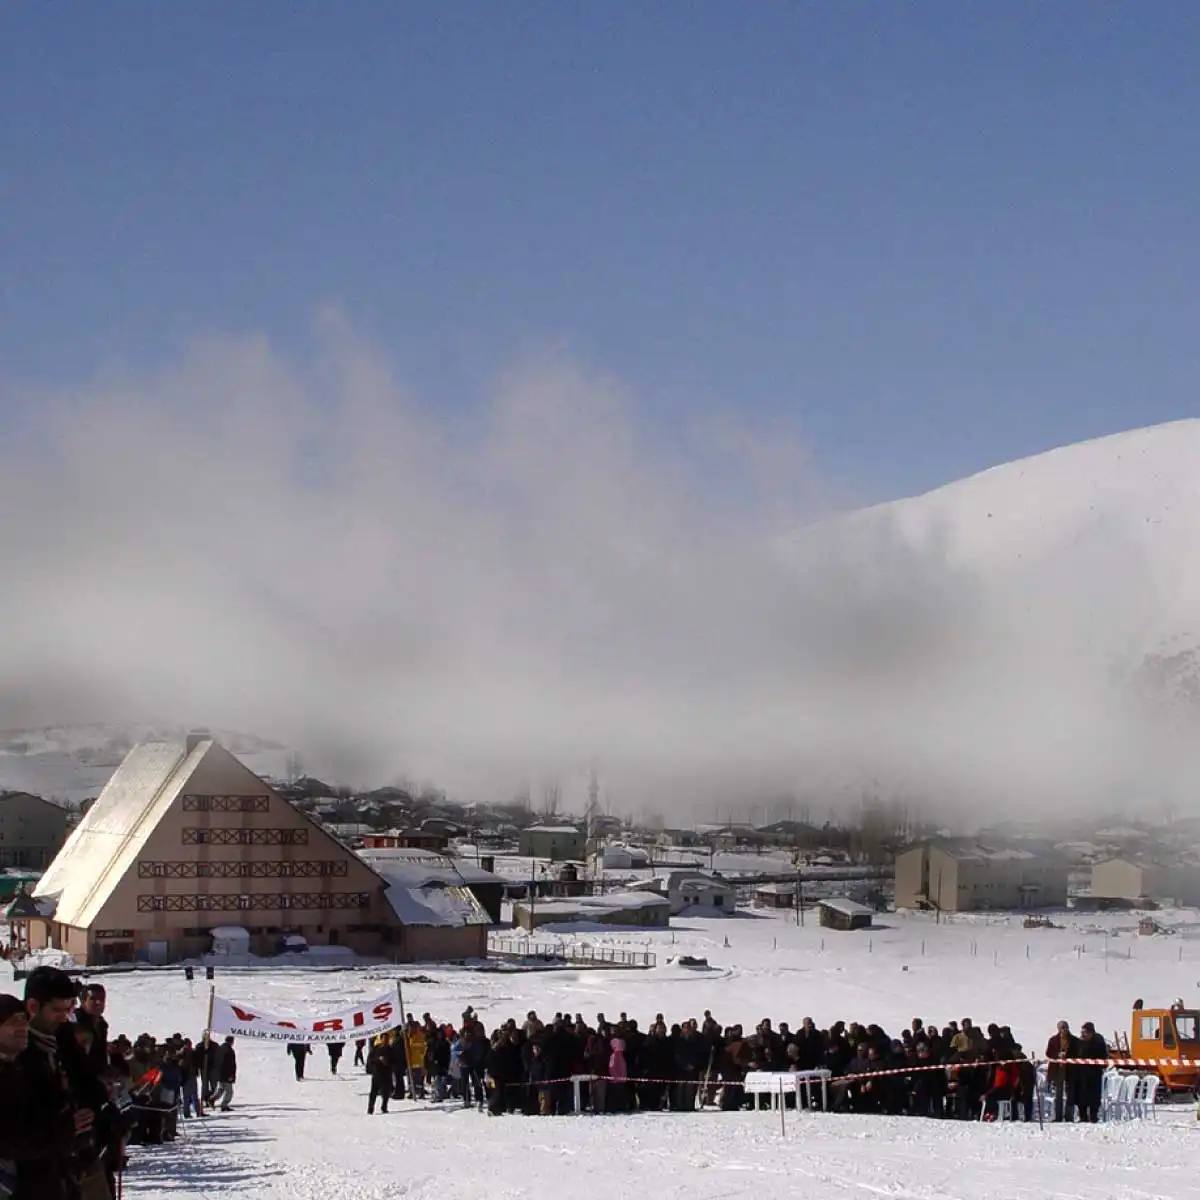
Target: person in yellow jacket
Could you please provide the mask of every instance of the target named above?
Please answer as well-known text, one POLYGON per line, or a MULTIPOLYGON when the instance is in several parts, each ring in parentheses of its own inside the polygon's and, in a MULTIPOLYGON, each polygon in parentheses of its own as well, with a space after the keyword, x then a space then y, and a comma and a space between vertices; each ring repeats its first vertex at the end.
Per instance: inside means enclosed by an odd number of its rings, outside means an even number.
POLYGON ((427 1046, 425 1030, 410 1016, 405 1031, 407 1051, 407 1059, 411 1069, 415 1098, 425 1098, 425 1062, 427 1046))

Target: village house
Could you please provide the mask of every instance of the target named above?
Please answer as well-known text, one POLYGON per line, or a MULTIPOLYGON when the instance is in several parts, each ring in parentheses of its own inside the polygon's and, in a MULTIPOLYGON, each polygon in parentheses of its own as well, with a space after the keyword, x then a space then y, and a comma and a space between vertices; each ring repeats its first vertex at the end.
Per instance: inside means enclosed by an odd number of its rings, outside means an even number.
POLYGON ((718 875, 698 869, 687 868, 670 871, 636 886, 636 890, 652 892, 666 897, 670 902, 671 916, 685 912, 708 913, 733 913, 736 909, 736 892, 732 885, 718 875))
POLYGON ((592 856, 593 871, 613 870, 622 871, 649 869, 651 862, 650 854, 644 849, 621 844, 611 844, 603 847, 592 856))
POLYGON ((449 847, 450 836, 439 830, 422 829, 393 829, 382 832, 371 832, 360 837, 363 849, 419 849, 442 853, 449 847))
POLYGON ((1150 858, 1134 858, 1111 858, 1093 865, 1091 875, 1091 892, 1094 899, 1126 900, 1132 903, 1143 902, 1184 907, 1200 907, 1200 864, 1170 863, 1150 858))
POLYGON ((897 856, 895 864, 895 903, 897 908, 929 908, 941 911, 1018 910, 1066 906, 1070 865, 1051 850, 1019 846, 986 845, 977 841, 932 841, 914 847, 897 856))
POLYGON ((759 885, 754 889, 754 903, 756 907, 779 909, 794 909, 797 905, 797 884, 793 882, 773 882, 759 885))
POLYGON ((67 837, 70 813, 65 809, 28 792, 0 792, 0 868, 28 868, 43 871, 62 847, 67 837))
POLYGON ((552 861, 584 861, 586 853, 586 833, 571 825, 535 825, 523 829, 519 836, 519 854, 523 857, 548 859, 552 861))
POLYGON ((430 936, 425 925, 405 929, 414 912, 403 903, 397 912, 394 886, 252 772, 208 734, 192 734, 182 743, 146 742, 132 749, 32 893, 49 919, 29 922, 27 933, 33 950, 47 944, 67 952, 81 965, 142 961, 164 963, 209 953, 215 928, 245 928, 250 953, 273 954, 284 937, 301 938, 311 947, 338 946, 365 955, 410 960, 415 957, 457 959, 476 944, 476 936, 446 925, 430 936))

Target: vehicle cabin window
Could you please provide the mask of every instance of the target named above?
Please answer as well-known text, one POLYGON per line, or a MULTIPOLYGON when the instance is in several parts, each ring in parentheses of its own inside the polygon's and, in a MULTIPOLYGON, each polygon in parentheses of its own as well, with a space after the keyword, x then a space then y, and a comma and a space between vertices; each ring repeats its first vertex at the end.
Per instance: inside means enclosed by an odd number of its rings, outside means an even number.
POLYGON ((1163 1026, 1163 1043, 1164 1049, 1170 1050, 1176 1047, 1175 1031, 1171 1021, 1166 1021, 1163 1026))
POLYGON ((1157 1041, 1162 1039, 1161 1017, 1156 1016, 1142 1016, 1140 1020, 1140 1039, 1145 1040, 1157 1041))
POLYGON ((1198 1040, 1198 1023, 1200 1019, 1197 1014, 1191 1013, 1183 1014, 1177 1013, 1174 1018, 1176 1034, 1179 1040, 1185 1042, 1191 1042, 1198 1040))

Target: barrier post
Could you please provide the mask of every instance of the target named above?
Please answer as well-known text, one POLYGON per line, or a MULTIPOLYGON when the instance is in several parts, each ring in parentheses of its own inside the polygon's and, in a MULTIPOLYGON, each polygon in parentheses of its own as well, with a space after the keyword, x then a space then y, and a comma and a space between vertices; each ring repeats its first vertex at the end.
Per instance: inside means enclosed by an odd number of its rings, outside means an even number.
POLYGON ((406 1067, 406 1074, 410 1099, 415 1100, 415 1085, 409 1051, 409 1044, 407 1038, 407 1018, 403 1001, 401 981, 398 977, 396 983, 398 1004, 401 1021, 400 1034, 405 1055, 406 1067))

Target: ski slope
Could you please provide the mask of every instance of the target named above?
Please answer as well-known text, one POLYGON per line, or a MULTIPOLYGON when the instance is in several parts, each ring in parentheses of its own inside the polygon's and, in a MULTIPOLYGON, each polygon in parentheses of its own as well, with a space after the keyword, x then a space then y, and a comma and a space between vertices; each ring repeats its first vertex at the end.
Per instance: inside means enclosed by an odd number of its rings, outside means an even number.
MULTIPOLYGON (((1164 1112, 1156 1122, 1087 1127, 965 1124, 892 1118, 789 1113, 784 1133, 777 1114, 713 1112, 569 1118, 488 1117, 449 1106, 396 1105, 388 1115, 366 1116, 367 1081, 345 1057, 341 1077, 332 1078, 320 1047, 309 1062, 310 1079, 298 1085, 281 1046, 239 1043, 239 1080, 234 1112, 187 1125, 179 1143, 137 1151, 125 1188, 129 1196, 191 1198, 242 1195, 287 1200, 466 1200, 570 1195, 575 1200, 617 1200, 651 1193, 663 1197, 897 1197, 995 1200, 996 1196, 1129 1200, 1200 1197, 1200 1183, 1185 1151, 1197 1131, 1189 1108, 1164 1112)), ((886 914, 881 930, 850 934, 796 925, 785 915, 681 919, 675 931, 566 932, 559 937, 653 948, 661 965, 648 972, 483 972, 407 965, 406 1007, 454 1020, 471 1004, 489 1025, 534 1008, 545 1017, 559 1010, 679 1019, 711 1009, 721 1022, 844 1018, 879 1022, 896 1032, 915 1015, 941 1022, 966 1015, 1010 1024, 1027 1049, 1040 1052, 1060 1015, 1077 1025, 1090 1018, 1104 1033, 1126 1025, 1134 996, 1153 1002, 1198 998, 1200 942, 1189 937, 1195 914, 1177 914, 1177 936, 1138 938, 1129 915, 1026 931, 1017 918, 961 919, 939 925, 926 917, 886 914), (708 957, 711 970, 694 972, 667 962, 674 953, 708 957)), ((269 968, 218 972, 220 994, 281 1013, 331 1009, 377 990, 398 972, 378 967, 343 973, 269 968)), ((107 976, 113 1030, 197 1036, 204 1026, 207 989, 175 970, 107 976)))

